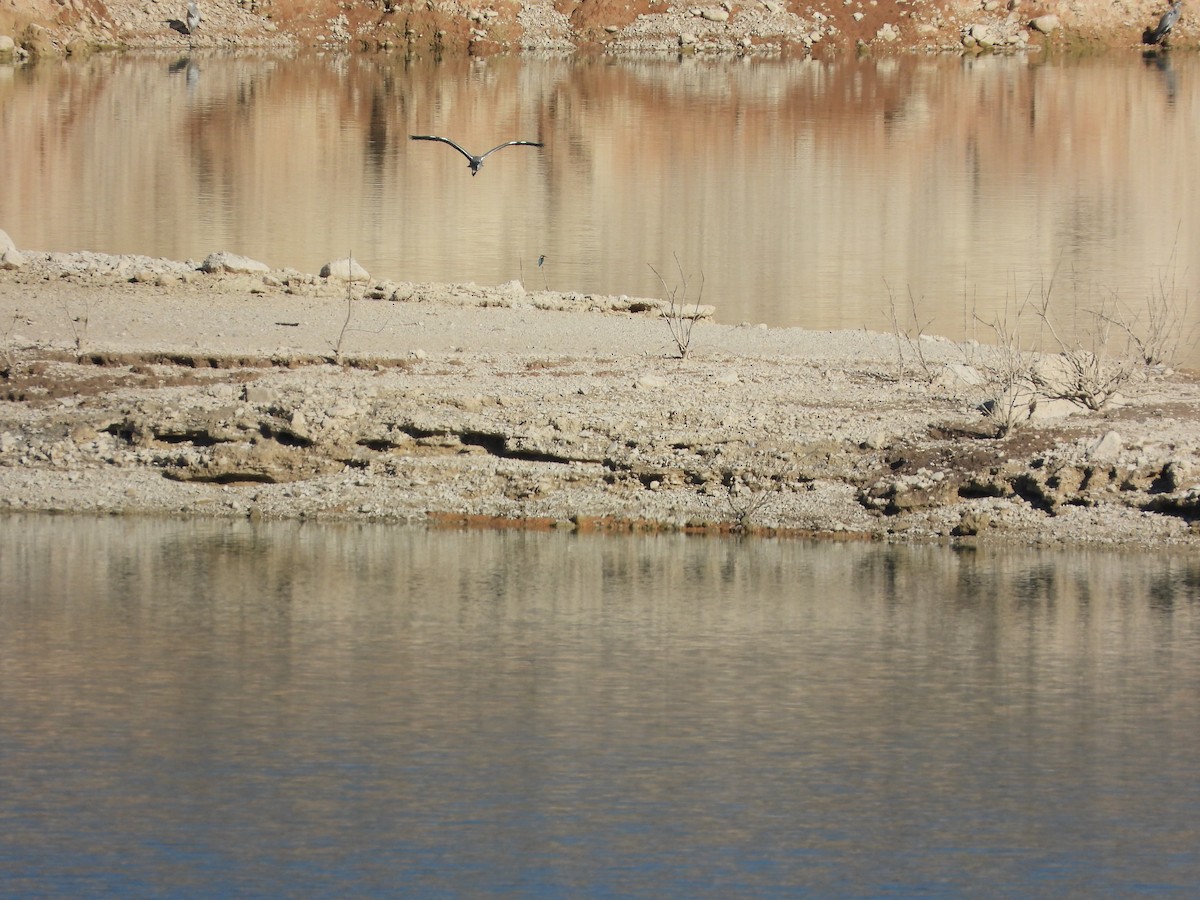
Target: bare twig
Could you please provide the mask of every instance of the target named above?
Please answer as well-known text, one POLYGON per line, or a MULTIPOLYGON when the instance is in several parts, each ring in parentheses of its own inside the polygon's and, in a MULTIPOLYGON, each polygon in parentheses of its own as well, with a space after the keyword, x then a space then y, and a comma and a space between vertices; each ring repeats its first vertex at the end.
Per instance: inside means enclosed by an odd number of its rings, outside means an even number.
POLYGON ((1037 405, 1038 396, 1033 386, 1033 364, 1030 355, 1023 350, 1020 326, 1029 302, 1029 295, 1010 313, 1007 301, 1002 314, 987 322, 975 318, 992 331, 995 340, 993 350, 980 356, 980 365, 990 396, 980 407, 985 416, 995 425, 998 437, 1006 437, 1020 424, 1028 419, 1037 405))
POLYGON ((676 253, 674 256, 681 283, 674 288, 669 288, 660 273, 650 264, 651 269, 659 280, 669 305, 665 316, 672 340, 676 347, 680 359, 687 359, 689 355, 693 328, 699 316, 704 284, 704 277, 702 271, 699 291, 689 313, 687 304, 688 280, 676 253))
POLYGON ((1190 304, 1188 293, 1184 291, 1181 299, 1177 299, 1174 278, 1161 275, 1146 304, 1144 323, 1140 314, 1121 311, 1115 314, 1100 313, 1105 322, 1120 329, 1135 348, 1143 363, 1149 366, 1172 365, 1178 357, 1181 347, 1195 343, 1194 329, 1190 332, 1185 328, 1190 304))
POLYGON ((13 350, 11 340, 12 334, 20 317, 20 313, 14 312, 11 320, 5 329, 0 342, 0 378, 8 378, 16 367, 16 356, 13 350))
POLYGON ((90 317, 93 308, 92 299, 85 294, 83 301, 83 309, 81 314, 76 316, 65 299, 60 299, 60 304, 65 314, 74 339, 74 346, 76 354, 81 354, 86 343, 90 317))
POLYGON ((1106 407, 1134 374, 1139 361, 1132 342, 1127 338, 1124 347, 1113 347, 1113 320, 1108 301, 1102 302, 1098 310, 1085 310, 1093 318, 1096 325, 1087 331, 1090 346, 1084 346, 1077 337, 1069 342, 1062 337, 1050 312, 1051 294, 1047 288, 1036 311, 1041 323, 1060 350, 1056 365, 1042 366, 1034 370, 1034 384, 1047 398, 1067 400, 1089 410, 1097 411, 1106 407))
POLYGON ((909 350, 914 357, 921 372, 926 381, 933 381, 934 372, 924 353, 923 341, 925 330, 933 322, 932 318, 922 322, 919 313, 919 304, 910 287, 907 292, 908 306, 908 314, 912 323, 912 334, 907 326, 901 325, 894 292, 885 278, 884 282, 888 292, 890 317, 896 339, 899 369, 898 378, 903 379, 906 372, 905 347, 909 350))
POLYGON ((340 366, 344 363, 342 353, 343 343, 353 315, 353 257, 351 252, 349 260, 347 283, 346 314, 334 348, 334 355, 335 363, 340 366))
POLYGON ((724 479, 726 490, 726 501, 733 516, 734 527, 737 531, 745 533, 753 526, 753 521, 783 489, 786 484, 795 478, 794 466, 786 459, 781 457, 767 472, 755 474, 727 472, 724 479))

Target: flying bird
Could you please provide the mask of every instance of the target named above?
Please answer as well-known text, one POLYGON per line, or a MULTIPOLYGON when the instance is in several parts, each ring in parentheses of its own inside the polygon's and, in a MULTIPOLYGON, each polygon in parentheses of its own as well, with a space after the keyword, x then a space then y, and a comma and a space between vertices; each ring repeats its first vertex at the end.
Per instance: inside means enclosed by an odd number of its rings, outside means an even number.
POLYGON ((1160 19, 1156 28, 1149 30, 1145 36, 1145 42, 1152 44, 1158 44, 1162 43, 1178 21, 1181 14, 1181 0, 1175 0, 1160 19))
POLYGON ((447 144, 467 158, 472 177, 477 174, 487 156, 503 148, 511 146, 522 146, 543 147, 543 143, 531 141, 510 141, 499 145, 478 156, 473 155, 453 141, 444 137, 429 135, 410 135, 411 140, 439 141, 447 144))

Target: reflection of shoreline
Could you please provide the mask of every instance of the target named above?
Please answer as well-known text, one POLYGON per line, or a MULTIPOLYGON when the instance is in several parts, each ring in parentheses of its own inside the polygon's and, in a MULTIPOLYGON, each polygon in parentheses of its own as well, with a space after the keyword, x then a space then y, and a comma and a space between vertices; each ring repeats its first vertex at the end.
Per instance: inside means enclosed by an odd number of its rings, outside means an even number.
POLYGON ((1197 792, 1188 739, 1198 731, 1194 560, 1164 554, 1023 552, 955 553, 943 549, 648 538, 580 540, 564 535, 431 535, 397 527, 150 522, 21 516, 0 522, 0 651, 7 817, 0 848, 27 894, 98 880, 112 894, 185 892, 302 894, 327 884, 346 896, 370 896, 395 883, 411 894, 491 894, 500 883, 530 895, 682 896, 874 895, 931 884, 959 896, 987 893, 995 883, 1031 897, 1079 883, 1100 894, 1134 883, 1181 889, 1197 881, 1189 842, 1197 792), (1097 867, 1097 841, 1128 851, 1097 867))
MULTIPOLYGON (((372 271, 398 279, 500 283, 526 275, 545 254, 547 284, 606 294, 646 295, 661 291, 650 269, 671 270, 675 256, 698 274, 724 322, 887 330, 890 291, 919 298, 935 332, 967 337, 1054 276, 1065 313, 1114 297, 1134 312, 1165 283, 1185 298, 1200 267, 1189 209, 1200 207, 1188 169, 1196 124, 1169 103, 1158 70, 1111 61, 1036 65, 1000 58, 961 63, 905 59, 840 65, 801 61, 728 65, 497 60, 401 64, 364 58, 274 60, 266 57, 206 62, 200 82, 135 59, 95 59, 81 69, 40 67, 29 86, 9 94, 12 118, 0 123, 0 141, 14 149, 0 203, 0 221, 23 245, 198 258, 223 246, 306 271, 351 252, 372 271), (466 136, 533 135, 549 144, 536 160, 505 160, 472 184, 448 161, 411 158, 400 143, 408 132, 432 130, 466 136), (125 139, 133 118, 127 96, 139 96, 141 141, 125 139)), ((1176 60, 1170 74, 1185 82, 1195 63, 1176 60)))

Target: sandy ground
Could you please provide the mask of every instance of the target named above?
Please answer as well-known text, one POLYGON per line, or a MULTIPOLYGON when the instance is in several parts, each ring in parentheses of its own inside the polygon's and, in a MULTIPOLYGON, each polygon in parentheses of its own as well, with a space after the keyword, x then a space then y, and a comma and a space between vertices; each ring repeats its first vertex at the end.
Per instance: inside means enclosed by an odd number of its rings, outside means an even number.
POLYGON ((1200 431, 1198 378, 1157 365, 1122 368, 1117 391, 1098 411, 1064 398, 1045 373, 1062 371, 1061 357, 1014 359, 1001 348, 881 334, 720 325, 675 314, 661 300, 528 291, 516 282, 497 287, 356 282, 243 265, 235 258, 198 262, 9 250, 0 266, 0 510, 420 522, 433 524, 595 530, 653 529, 853 537, 893 540, 1159 546, 1200 544, 1200 431), (1014 369, 1028 376, 1012 391, 1014 369))

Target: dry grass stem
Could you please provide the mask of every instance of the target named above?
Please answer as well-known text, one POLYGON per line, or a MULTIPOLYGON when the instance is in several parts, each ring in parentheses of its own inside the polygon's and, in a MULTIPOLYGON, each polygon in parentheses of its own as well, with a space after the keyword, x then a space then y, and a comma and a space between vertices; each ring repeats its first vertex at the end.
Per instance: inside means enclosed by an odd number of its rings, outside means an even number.
POLYGON ((665 315, 671 337, 680 359, 687 359, 690 352, 693 327, 700 316, 700 309, 704 286, 703 271, 700 276, 700 286, 695 301, 689 305, 687 298, 689 281, 676 253, 674 257, 681 282, 673 288, 668 287, 662 275, 650 264, 651 269, 659 280, 669 307, 665 315))

